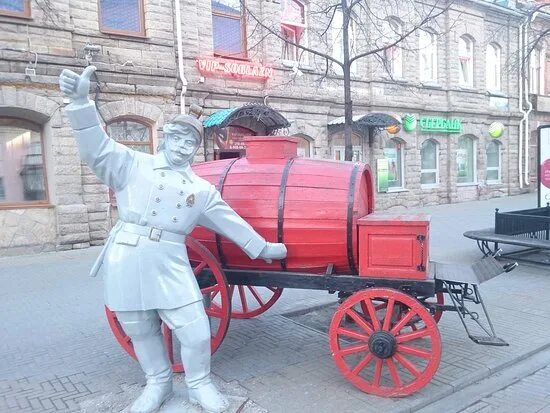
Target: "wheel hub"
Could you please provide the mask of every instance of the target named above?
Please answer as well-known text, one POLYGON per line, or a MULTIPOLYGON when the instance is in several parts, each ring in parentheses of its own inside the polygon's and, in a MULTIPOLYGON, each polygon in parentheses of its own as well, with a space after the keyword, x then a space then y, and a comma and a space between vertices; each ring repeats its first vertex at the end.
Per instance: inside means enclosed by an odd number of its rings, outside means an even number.
POLYGON ((397 343, 395 337, 390 333, 386 331, 375 331, 370 337, 368 343, 370 352, 375 356, 382 359, 386 359, 391 357, 396 353, 397 343))

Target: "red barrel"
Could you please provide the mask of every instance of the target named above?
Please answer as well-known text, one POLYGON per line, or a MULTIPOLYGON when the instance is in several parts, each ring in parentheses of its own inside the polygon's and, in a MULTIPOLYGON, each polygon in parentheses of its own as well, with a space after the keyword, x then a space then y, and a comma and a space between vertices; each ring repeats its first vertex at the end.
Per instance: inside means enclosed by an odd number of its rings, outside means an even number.
POLYGON ((361 163, 309 159, 297 157, 297 140, 290 137, 246 137, 246 157, 194 164, 193 171, 216 186, 228 204, 270 242, 282 242, 287 246, 288 255, 285 260, 268 264, 261 260, 251 260, 234 244, 199 227, 191 234, 207 246, 225 267, 234 268, 263 269, 318 273, 324 273, 329 265, 333 264, 335 273, 356 274, 358 266, 358 239, 357 220, 374 210, 372 174, 368 165, 361 163))

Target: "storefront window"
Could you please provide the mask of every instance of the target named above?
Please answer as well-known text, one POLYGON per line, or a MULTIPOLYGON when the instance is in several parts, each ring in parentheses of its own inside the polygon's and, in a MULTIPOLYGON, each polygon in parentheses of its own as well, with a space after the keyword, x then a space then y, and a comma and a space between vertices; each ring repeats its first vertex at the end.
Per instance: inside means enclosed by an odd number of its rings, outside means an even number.
POLYGON ((491 141, 487 147, 487 152, 486 150, 487 158, 487 179, 486 177, 488 183, 496 183, 501 181, 501 165, 500 146, 499 142, 495 141, 491 141))
POLYGON ((12 118, 0 118, 0 205, 21 205, 39 203, 46 203, 48 199, 47 190, 46 175, 40 126, 24 120, 12 118))
POLYGON ((475 142, 473 138, 465 136, 459 138, 457 152, 457 181, 459 184, 474 183, 476 182, 476 169, 475 165, 476 161, 475 148, 475 142))
POLYGON ((396 139, 390 139, 387 143, 384 149, 384 155, 388 162, 388 188, 403 188, 403 144, 396 139))
POLYGON ((438 145, 435 141, 431 140, 426 140, 421 147, 421 185, 437 185, 439 182, 439 174, 438 149, 438 145))
POLYGON ((247 53, 246 47, 245 22, 240 0, 211 0, 212 10, 213 38, 214 53, 218 55, 233 57, 246 57, 247 53))
MULTIPOLYGON (((333 149, 333 159, 343 161, 345 160, 345 147, 343 146, 334 146, 333 149)), ((362 154, 361 147, 359 146, 353 146, 352 151, 353 149, 353 156, 352 161, 355 162, 361 162, 362 160, 362 154)))

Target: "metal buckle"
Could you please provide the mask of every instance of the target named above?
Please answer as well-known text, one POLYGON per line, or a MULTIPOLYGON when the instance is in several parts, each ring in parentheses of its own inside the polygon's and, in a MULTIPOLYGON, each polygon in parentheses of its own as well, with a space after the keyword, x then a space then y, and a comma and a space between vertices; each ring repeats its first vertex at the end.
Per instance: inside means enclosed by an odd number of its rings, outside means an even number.
POLYGON ((152 227, 149 235, 149 239, 156 242, 160 242, 161 237, 163 229, 156 228, 152 227))

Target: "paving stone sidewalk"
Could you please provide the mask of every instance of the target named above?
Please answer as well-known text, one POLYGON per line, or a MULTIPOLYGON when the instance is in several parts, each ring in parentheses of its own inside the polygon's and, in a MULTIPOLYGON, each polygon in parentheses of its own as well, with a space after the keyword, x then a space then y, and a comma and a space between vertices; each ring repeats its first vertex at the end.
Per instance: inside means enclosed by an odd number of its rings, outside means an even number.
MULTIPOLYGON (((512 273, 501 276, 483 285, 482 290, 498 333, 512 346, 500 348, 477 346, 466 337, 456 314, 445 314, 440 324, 443 346, 442 362, 434 380, 422 391, 406 399, 382 399, 359 392, 340 375, 330 357, 326 335, 321 328, 297 322, 284 314, 326 304, 335 304, 336 297, 325 292, 286 290, 277 304, 265 314, 253 320, 233 320, 224 343, 213 359, 214 378, 233 396, 247 400, 239 410, 247 412, 342 412, 358 410, 365 412, 411 411, 550 345, 550 320, 545 315, 550 314, 550 275, 548 269, 524 265, 512 273)), ((124 401, 144 383, 138 365, 121 350, 110 332, 103 313, 101 279, 89 278, 86 274, 99 250, 95 249, 0 259, 0 412, 55 412, 88 411, 95 401, 112 402, 112 411, 120 411, 124 401)), ((528 195, 504 199, 424 208, 425 212, 432 213, 431 258, 440 261, 470 262, 481 257, 475 243, 462 237, 463 231, 491 226, 494 207, 499 205, 504 210, 535 206, 535 195, 528 195)))

